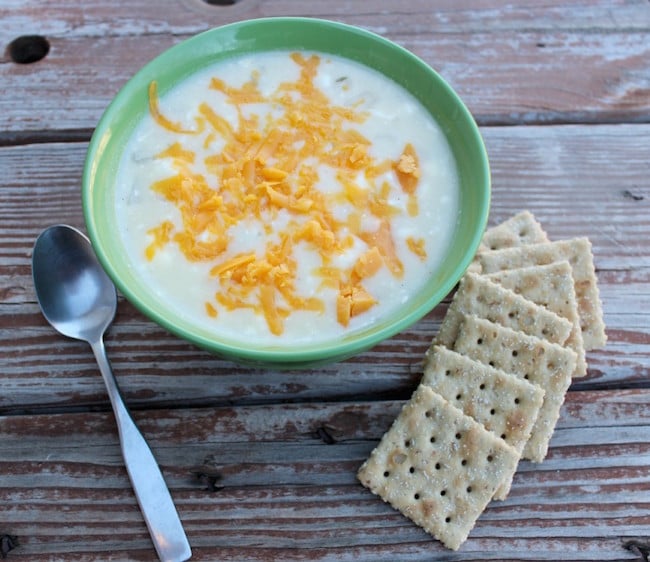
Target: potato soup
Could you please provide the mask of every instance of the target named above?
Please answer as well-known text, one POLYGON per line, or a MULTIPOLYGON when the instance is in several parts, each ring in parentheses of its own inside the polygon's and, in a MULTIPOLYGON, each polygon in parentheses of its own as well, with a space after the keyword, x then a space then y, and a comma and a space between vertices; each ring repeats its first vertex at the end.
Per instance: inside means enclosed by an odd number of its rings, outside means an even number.
POLYGON ((122 156, 117 176, 117 212, 120 235, 130 260, 156 296, 179 315, 226 339, 270 345, 291 342, 315 343, 333 340, 365 327, 404 306, 440 266, 457 222, 459 190, 454 158, 439 126, 413 96, 380 73, 347 59, 312 52, 268 52, 222 61, 189 77, 159 99, 156 81, 149 85, 149 114, 138 124, 122 156))

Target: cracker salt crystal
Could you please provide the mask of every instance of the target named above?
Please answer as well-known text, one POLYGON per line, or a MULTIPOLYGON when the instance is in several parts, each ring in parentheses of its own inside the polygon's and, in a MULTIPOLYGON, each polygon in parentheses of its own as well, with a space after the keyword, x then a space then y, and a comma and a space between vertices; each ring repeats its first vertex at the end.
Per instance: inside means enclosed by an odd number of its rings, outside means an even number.
MULTIPOLYGON (((528 211, 522 211, 503 222, 486 230, 479 246, 478 252, 494 250, 522 246, 520 245, 548 242, 549 240, 547 235, 540 224, 535 218, 533 214, 528 211)), ((476 258, 467 271, 480 272, 481 270, 480 262, 476 258)))
POLYGON ((450 548, 456 551, 464 541, 501 483, 515 472, 519 455, 516 450, 471 418, 465 415, 426 385, 420 385, 406 404, 390 429, 359 470, 357 475, 361 483, 450 548))
POLYGON ((599 349, 606 344, 605 328, 594 265, 591 244, 587 238, 573 238, 575 239, 556 241, 547 243, 530 245, 481 253, 478 257, 485 274, 534 265, 542 265, 567 260, 571 265, 584 345, 585 350, 599 349))
POLYGON ((567 320, 494 282, 482 275, 467 273, 461 280, 438 333, 433 343, 451 348, 458 334, 458 328, 464 314, 472 314, 528 334, 547 339, 552 342, 562 344, 567 340, 573 325, 567 320))
POLYGON ((574 378, 585 376, 587 372, 585 353, 571 267, 568 261, 564 260, 546 265, 525 267, 488 274, 487 277, 505 287, 567 319, 572 323, 572 330, 565 344, 576 352, 577 356, 576 370, 573 374, 574 378))
MULTIPOLYGON (((533 425, 543 402, 544 392, 542 388, 514 375, 493 368, 441 346, 433 346, 431 356, 431 360, 426 368, 421 382, 431 387, 448 401, 505 441, 521 454, 530 436, 533 425)), ((511 479, 504 482, 495 495, 494 499, 505 499, 509 491, 511 483, 511 479)))
POLYGON ((539 463, 544 459, 567 391, 571 382, 571 375, 575 368, 576 355, 574 351, 535 337, 527 335, 474 316, 467 316, 462 319, 459 335, 454 346, 454 350, 473 359, 518 376, 540 386, 545 392, 543 403, 533 427, 529 441, 525 445, 522 457, 539 463))

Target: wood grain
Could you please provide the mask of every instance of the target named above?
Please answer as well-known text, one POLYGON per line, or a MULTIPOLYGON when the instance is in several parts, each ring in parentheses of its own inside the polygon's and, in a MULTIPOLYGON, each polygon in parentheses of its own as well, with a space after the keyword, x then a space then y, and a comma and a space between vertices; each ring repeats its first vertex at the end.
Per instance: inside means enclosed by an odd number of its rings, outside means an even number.
POLYGON ((645 0, 549 0, 542 3, 456 0, 365 1, 241 0, 224 7, 199 0, 84 3, 68 0, 0 1, 0 515, 0 558, 29 561, 155 561, 155 554, 123 466, 114 421, 94 359, 86 344, 62 338, 44 320, 35 301, 30 269, 31 247, 40 230, 59 221, 84 229, 79 188, 88 139, 112 96, 143 64, 170 46, 209 28, 249 18, 287 15, 325 18, 361 26, 406 46, 439 71, 461 95, 481 126, 491 164, 493 184, 490 224, 494 224, 523 209, 531 209, 553 239, 588 236, 592 242, 609 341, 605 349, 588 353, 589 375, 571 385, 546 460, 540 464, 521 462, 508 500, 491 504, 459 552, 448 550, 358 484, 354 473, 395 418, 421 377, 421 360, 447 309, 448 299, 409 329, 348 361, 316 369, 282 372, 241 366, 206 353, 153 324, 123 298, 106 345, 127 402, 160 463, 188 533, 196 560, 447 561, 647 561, 650 551, 650 158, 650 3, 645 0), (24 34, 41 34, 51 43, 48 55, 38 63, 14 64, 7 45, 24 34))
MULTIPOLYGON (((496 553, 506 543, 523 560, 634 560, 622 547, 622 539, 648 535, 650 528, 647 512, 650 506, 650 412, 647 407, 650 392, 571 392, 563 410, 547 460, 540 464, 521 462, 508 500, 491 504, 459 554, 447 554, 440 545, 375 498, 355 481, 355 471, 389 426, 403 404, 399 401, 363 403, 259 406, 181 410, 160 410, 136 413, 136 418, 159 460, 199 560, 303 559, 309 550, 310 560, 385 559, 423 560, 444 555, 446 561, 480 558, 482 550, 496 553), (544 555, 534 550, 541 540, 546 548, 544 555)), ((0 520, 25 541, 15 559, 39 560, 39 554, 105 551, 131 559, 145 559, 149 541, 122 465, 113 420, 107 413, 0 417, 0 434, 5 454, 0 462, 0 520)))
MULTIPOLYGON (((650 125, 612 126, 531 127, 486 127, 482 129, 492 164, 493 198, 490 222, 495 223, 525 208, 531 209, 554 239, 588 235, 593 244, 609 339, 607 350, 589 354, 589 377, 573 384, 579 389, 647 386, 650 367, 650 250, 645 242, 650 238, 650 192, 647 182, 648 166, 646 146, 650 146, 650 125)), ((41 229, 54 222, 66 222, 83 229, 80 202, 80 179, 86 144, 53 143, 0 148, 0 168, 9 171, 0 190, 0 206, 7 211, 0 226, 0 340, 5 351, 0 357, 0 368, 5 374, 0 395, 0 412, 79 406, 107 407, 106 398, 91 355, 85 344, 61 338, 42 319, 35 303, 29 261, 33 241, 41 229), (20 340, 14 337, 20 327, 20 340)), ((444 304, 408 330, 355 359, 321 369, 295 373, 266 372, 238 366, 200 351, 151 323, 124 300, 106 344, 128 401, 134 406, 185 404, 257 403, 266 401, 405 397, 418 377, 421 359, 445 312, 444 304)))
POLYGON ((622 122, 647 122, 650 111, 650 42, 645 40, 650 30, 650 5, 642 1, 619 4, 603 2, 587 10, 583 2, 532 9, 496 3, 477 10, 473 3, 444 3, 435 10, 425 1, 409 3, 409 10, 396 10, 393 2, 382 1, 380 7, 370 9, 340 1, 326 4, 294 1, 279 2, 243 0, 227 8, 208 5, 198 0, 183 3, 137 3, 119 16, 109 7, 81 13, 75 4, 63 2, 39 2, 19 7, 0 9, 0 44, 7 44, 26 29, 46 35, 52 46, 46 59, 30 65, 16 65, 5 54, 0 65, 0 80, 8 86, 0 90, 0 143, 29 142, 34 139, 87 138, 115 93, 138 69, 161 52, 193 34, 220 25, 252 17, 290 15, 318 16, 357 25, 388 37, 417 54, 442 74, 464 99, 480 124, 622 122))

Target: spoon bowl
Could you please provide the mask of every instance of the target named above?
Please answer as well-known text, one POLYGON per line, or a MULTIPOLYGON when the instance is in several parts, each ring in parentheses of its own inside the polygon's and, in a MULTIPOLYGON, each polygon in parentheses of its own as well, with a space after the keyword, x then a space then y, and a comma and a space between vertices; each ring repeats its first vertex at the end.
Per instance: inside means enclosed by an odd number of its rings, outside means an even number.
POLYGON ((45 317, 59 332, 69 337, 86 341, 101 337, 114 318, 117 306, 117 296, 114 284, 99 265, 90 245, 82 237, 80 232, 63 225, 59 225, 43 230, 35 245, 32 259, 34 283, 40 306, 45 317))
POLYGON ((88 240, 80 231, 65 225, 55 225, 44 230, 36 240, 32 258, 32 274, 38 302, 45 317, 52 326, 63 335, 89 342, 102 374, 116 419, 124 462, 159 559, 165 562, 181 562, 190 558, 191 549, 168 489, 155 459, 147 443, 132 419, 123 399, 107 358, 103 341, 103 334, 114 318, 117 306, 117 295, 115 287, 99 263, 88 240))

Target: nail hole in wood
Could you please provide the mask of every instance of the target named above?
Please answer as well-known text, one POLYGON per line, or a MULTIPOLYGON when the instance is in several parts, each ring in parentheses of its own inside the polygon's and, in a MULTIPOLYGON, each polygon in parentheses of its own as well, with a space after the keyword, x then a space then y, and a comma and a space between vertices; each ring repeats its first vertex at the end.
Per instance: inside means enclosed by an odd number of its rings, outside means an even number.
POLYGON ((332 435, 325 427, 321 426, 316 431, 314 434, 314 437, 322 440, 326 444, 330 445, 336 443, 336 439, 332 435))
POLYGON ((0 536, 0 558, 5 559, 9 552, 14 549, 20 546, 17 537, 12 535, 5 534, 5 535, 0 536))
POLYGON ((44 37, 39 35, 26 35, 18 37, 9 43, 7 49, 9 56, 13 62, 20 64, 27 64, 36 62, 42 59, 48 54, 50 47, 48 40, 44 37))

